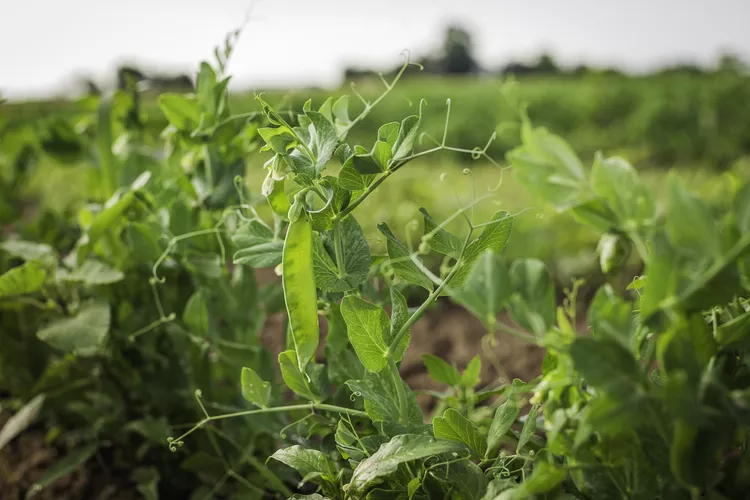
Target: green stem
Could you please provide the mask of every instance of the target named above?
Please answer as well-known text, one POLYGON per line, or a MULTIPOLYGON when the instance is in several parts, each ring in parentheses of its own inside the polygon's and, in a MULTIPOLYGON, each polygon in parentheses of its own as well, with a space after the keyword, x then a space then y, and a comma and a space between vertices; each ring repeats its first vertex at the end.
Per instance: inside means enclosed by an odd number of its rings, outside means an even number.
POLYGON ((353 211, 383 182, 398 169, 398 167, 394 167, 386 171, 379 177, 372 184, 366 188, 362 194, 337 215, 337 219, 341 219, 349 215, 353 211))
POLYGON ((341 219, 334 220, 333 234, 334 232, 334 247, 335 255, 338 271, 338 277, 342 279, 347 275, 344 262, 343 251, 343 246, 341 232, 341 219))
POLYGON ((469 230, 456 263, 448 275, 439 286, 435 289, 415 312, 411 315, 398 332, 389 346, 385 356, 392 358, 393 354, 403 337, 408 332, 410 327, 423 315, 426 310, 440 295, 447 286, 463 262, 463 257, 471 237, 473 231, 469 230))
POLYGON ((386 85, 386 90, 377 98, 373 102, 366 104, 365 109, 355 118, 348 125, 338 136, 339 140, 342 140, 352 128, 369 114, 371 110, 385 98, 391 91, 395 85, 400 79, 408 66, 410 66, 408 60, 401 68, 389 85, 386 85))
POLYGON ((304 404, 265 408, 256 409, 213 416, 209 416, 203 419, 196 424, 189 430, 177 438, 169 438, 170 449, 176 450, 176 446, 181 445, 184 438, 201 428, 206 424, 213 421, 245 416, 249 416, 258 414, 288 412, 300 410, 316 410, 347 414, 360 417, 368 417, 366 412, 333 405, 316 403, 304 404))
POLYGON ((405 388, 397 366, 391 354, 388 358, 388 365, 391 376, 396 389, 399 408, 399 418, 402 424, 407 425, 409 420, 408 411, 408 402, 405 388))

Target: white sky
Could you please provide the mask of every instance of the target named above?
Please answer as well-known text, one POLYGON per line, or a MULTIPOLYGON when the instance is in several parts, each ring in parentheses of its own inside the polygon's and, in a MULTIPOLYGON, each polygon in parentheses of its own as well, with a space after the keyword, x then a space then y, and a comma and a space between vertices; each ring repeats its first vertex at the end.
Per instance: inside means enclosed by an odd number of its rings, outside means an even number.
MULTIPOLYGON (((338 85, 346 65, 390 67, 400 62, 399 53, 406 48, 418 55, 439 45, 443 27, 450 22, 463 23, 474 35, 477 55, 483 64, 494 67, 515 57, 531 56, 548 49, 563 63, 613 64, 633 69, 644 69, 668 62, 687 61, 709 64, 723 51, 733 51, 750 60, 750 0, 368 0, 256 0, 247 27, 229 67, 236 87, 279 85, 338 85)), ((0 5, 0 92, 11 98, 41 96, 61 89, 77 75, 89 75, 98 80, 112 77, 116 64, 126 61, 161 71, 196 71, 200 60, 208 57, 227 32, 239 25, 253 0, 1 0, 0 5)))

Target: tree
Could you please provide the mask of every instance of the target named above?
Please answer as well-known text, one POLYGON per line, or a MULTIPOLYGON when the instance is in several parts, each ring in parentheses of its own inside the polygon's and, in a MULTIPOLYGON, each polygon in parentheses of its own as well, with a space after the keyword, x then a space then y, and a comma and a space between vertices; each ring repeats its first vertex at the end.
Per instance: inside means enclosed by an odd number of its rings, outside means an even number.
POLYGON ((477 71, 479 67, 473 55, 473 44, 471 34, 463 28, 458 26, 452 25, 447 28, 444 39, 442 54, 442 69, 444 73, 453 74, 459 74, 472 73, 477 71))

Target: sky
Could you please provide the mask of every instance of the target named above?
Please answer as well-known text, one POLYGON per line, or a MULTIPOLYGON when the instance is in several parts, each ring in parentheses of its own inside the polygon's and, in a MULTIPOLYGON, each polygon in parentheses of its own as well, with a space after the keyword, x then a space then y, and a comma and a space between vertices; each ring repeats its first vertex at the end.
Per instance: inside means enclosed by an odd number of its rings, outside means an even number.
POLYGON ((229 67, 235 89, 278 86, 339 85, 345 66, 390 68, 402 62, 399 54, 407 48, 415 57, 439 47, 444 27, 457 22, 473 34, 478 60, 486 67, 494 67, 513 59, 532 57, 547 50, 564 64, 614 65, 637 71, 677 62, 712 63, 721 52, 733 52, 750 61, 750 0, 367 0, 4 0, 0 6, 0 94, 12 98, 43 97, 70 87, 77 76, 87 76, 99 81, 113 77, 116 66, 127 61, 157 72, 195 72, 200 61, 211 57, 213 48, 250 13, 248 22, 229 67))

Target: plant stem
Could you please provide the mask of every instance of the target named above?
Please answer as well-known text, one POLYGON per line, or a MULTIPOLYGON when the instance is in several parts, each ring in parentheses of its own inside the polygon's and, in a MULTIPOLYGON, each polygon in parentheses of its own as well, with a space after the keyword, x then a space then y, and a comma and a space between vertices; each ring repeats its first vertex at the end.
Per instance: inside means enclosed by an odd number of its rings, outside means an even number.
POLYGON ((410 327, 421 317, 426 310, 440 295, 447 286, 463 262, 463 256, 470 240, 473 230, 469 230, 459 255, 455 264, 450 272, 439 286, 435 289, 415 312, 407 320, 395 336, 387 351, 386 356, 391 358, 404 335, 408 332, 410 327))
POLYGON ((407 425, 409 420, 407 407, 408 405, 405 388, 397 366, 392 355, 388 355, 388 367, 396 390, 399 408, 399 418, 402 424, 407 425))
POLYGON ((249 416, 258 414, 288 412, 300 410, 316 410, 347 414, 360 417, 368 417, 366 412, 333 405, 317 403, 312 403, 308 404, 303 404, 257 409, 206 417, 197 423, 189 430, 177 438, 169 438, 170 450, 175 451, 177 446, 181 445, 184 438, 201 428, 206 424, 213 421, 245 416, 249 416))
POLYGON ((338 271, 338 277, 342 279, 347 275, 344 262, 342 241, 341 232, 341 221, 342 220, 338 219, 334 221, 333 231, 334 235, 334 247, 335 255, 338 271))

